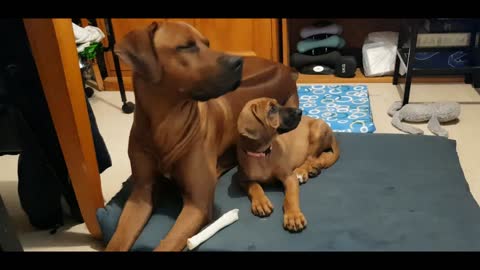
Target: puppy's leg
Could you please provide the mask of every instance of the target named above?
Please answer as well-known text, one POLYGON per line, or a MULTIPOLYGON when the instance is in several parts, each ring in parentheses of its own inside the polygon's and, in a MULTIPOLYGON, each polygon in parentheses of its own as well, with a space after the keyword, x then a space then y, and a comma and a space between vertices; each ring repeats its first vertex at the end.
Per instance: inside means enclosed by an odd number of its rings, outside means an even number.
POLYGON ((302 212, 300 208, 299 191, 299 184, 297 178, 293 174, 281 180, 283 184, 285 189, 285 196, 283 208, 284 212, 284 228, 292 232, 298 232, 303 230, 307 226, 307 221, 302 212))
POLYGON ((329 147, 331 151, 328 152, 324 151, 317 157, 319 158, 312 158, 310 163, 311 165, 311 169, 309 172, 309 177, 314 177, 318 175, 322 169, 326 169, 332 166, 339 158, 340 152, 339 148, 338 143, 335 136, 332 133, 331 138, 331 146, 329 147))
POLYGON ((265 194, 263 189, 259 183, 252 181, 244 181, 240 183, 242 187, 246 192, 251 202, 251 210, 254 215, 261 217, 265 217, 270 215, 273 211, 273 205, 269 199, 265 194))
POLYGON ((155 176, 155 161, 150 155, 142 151, 130 150, 129 154, 131 162, 133 185, 132 191, 122 211, 116 230, 106 248, 106 251, 129 251, 142 230, 151 215, 153 206, 152 197, 153 187, 155 176))
POLYGON ((264 192, 264 191, 260 184, 257 182, 249 180, 241 170, 240 168, 235 175, 234 173, 234 179, 247 194, 251 202, 251 209, 252 213, 256 216, 263 217, 269 216, 273 211, 273 205, 269 199, 264 192))
POLYGON ((215 155, 216 151, 208 151, 205 145, 195 146, 189 154, 179 160, 174 170, 174 176, 178 183, 181 189, 183 201, 183 207, 174 225, 154 251, 179 251, 183 250, 187 243, 187 239, 198 233, 212 218, 215 187, 217 180, 216 162, 217 160, 215 155))
MULTIPOLYGON (((312 172, 314 171, 317 172, 312 165, 313 163, 314 158, 310 155, 305 161, 304 163, 294 170, 294 175, 296 176, 299 183, 302 184, 306 183, 309 179, 310 177, 314 177, 312 172)), ((320 173, 318 172, 317 176, 320 173)))
POLYGON ((314 121, 311 126, 310 140, 310 147, 313 149, 318 149, 318 151, 313 151, 302 165, 297 168, 294 172, 301 184, 306 183, 310 177, 311 178, 318 176, 321 172, 321 170, 331 167, 339 158, 340 152, 337 140, 330 128, 323 122, 318 121, 314 121), (323 151, 325 150, 331 150, 329 151, 323 151))

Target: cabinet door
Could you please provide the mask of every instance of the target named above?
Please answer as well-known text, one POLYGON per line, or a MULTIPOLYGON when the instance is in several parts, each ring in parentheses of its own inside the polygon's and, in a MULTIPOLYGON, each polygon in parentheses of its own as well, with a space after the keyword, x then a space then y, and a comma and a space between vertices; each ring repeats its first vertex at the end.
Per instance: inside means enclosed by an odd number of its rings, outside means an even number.
POLYGON ((254 55, 276 61, 278 61, 278 32, 276 19, 195 19, 194 26, 204 35, 209 39, 212 48, 218 50, 241 55, 254 55))
MULTIPOLYGON (((128 32, 133 30, 146 27, 154 21, 183 21, 190 24, 197 29, 210 40, 210 44, 212 48, 229 53, 241 55, 254 55, 275 61, 279 61, 279 40, 278 19, 193 19, 189 18, 185 19, 180 18, 176 19, 155 18, 147 19, 141 19, 112 19, 112 25, 115 36, 116 42, 119 42, 128 32)), ((105 90, 111 90, 118 89, 118 86, 113 59, 112 52, 110 51, 105 54, 105 60, 108 73, 108 77, 104 79, 105 90)), ((125 86, 127 90, 131 90, 131 68, 120 60, 121 71, 124 78, 125 86)), ((105 28, 102 19, 98 21, 99 26, 104 32, 105 28)))

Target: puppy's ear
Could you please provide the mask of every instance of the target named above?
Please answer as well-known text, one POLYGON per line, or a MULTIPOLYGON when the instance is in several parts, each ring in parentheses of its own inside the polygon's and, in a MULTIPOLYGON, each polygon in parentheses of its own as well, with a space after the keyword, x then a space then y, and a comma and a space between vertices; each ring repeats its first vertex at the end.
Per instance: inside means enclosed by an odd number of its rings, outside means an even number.
POLYGON ((162 69, 157 57, 153 39, 156 31, 161 25, 156 22, 154 22, 146 28, 142 29, 134 30, 128 33, 115 48, 114 51, 119 57, 123 61, 132 67, 133 71, 146 80, 152 82, 160 82, 162 75, 162 69))
POLYGON ((240 135, 251 139, 254 140, 259 140, 261 136, 260 135, 258 128, 258 120, 255 112, 256 108, 256 104, 252 104, 248 110, 243 110, 240 115, 238 119, 237 124, 238 131, 240 135))
POLYGON ((278 113, 274 115, 268 117, 267 120, 268 125, 269 125, 274 129, 276 130, 280 125, 280 118, 278 113))
POLYGON ((241 135, 255 141, 260 139, 261 138, 258 132, 254 129, 247 127, 245 127, 240 130, 239 131, 240 135, 241 135))

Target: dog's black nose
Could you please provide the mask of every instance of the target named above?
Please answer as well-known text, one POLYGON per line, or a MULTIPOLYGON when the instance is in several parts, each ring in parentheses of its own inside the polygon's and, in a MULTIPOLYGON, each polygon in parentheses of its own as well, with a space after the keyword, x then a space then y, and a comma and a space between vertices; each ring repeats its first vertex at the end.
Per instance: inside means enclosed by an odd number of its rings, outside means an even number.
POLYGON ((230 69, 236 71, 241 68, 243 63, 243 59, 242 57, 234 56, 225 56, 223 60, 224 60, 225 65, 230 69))
POLYGON ((296 109, 294 113, 296 117, 297 116, 299 117, 302 116, 302 110, 300 109, 296 109))
POLYGON ((242 66, 243 62, 243 59, 240 57, 230 57, 228 61, 229 66, 234 70, 238 70, 242 66))

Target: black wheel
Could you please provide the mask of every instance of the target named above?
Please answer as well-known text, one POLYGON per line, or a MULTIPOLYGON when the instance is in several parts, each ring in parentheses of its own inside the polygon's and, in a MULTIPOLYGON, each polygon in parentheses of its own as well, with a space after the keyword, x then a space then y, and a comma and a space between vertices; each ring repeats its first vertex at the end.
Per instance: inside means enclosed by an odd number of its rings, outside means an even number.
POLYGON ((124 103, 122 107, 122 111, 127 114, 129 114, 133 112, 135 108, 135 104, 131 102, 126 102, 128 103, 124 103))
POLYGON ((88 87, 86 87, 85 90, 86 96, 89 98, 93 96, 94 92, 94 90, 92 88, 88 87))

